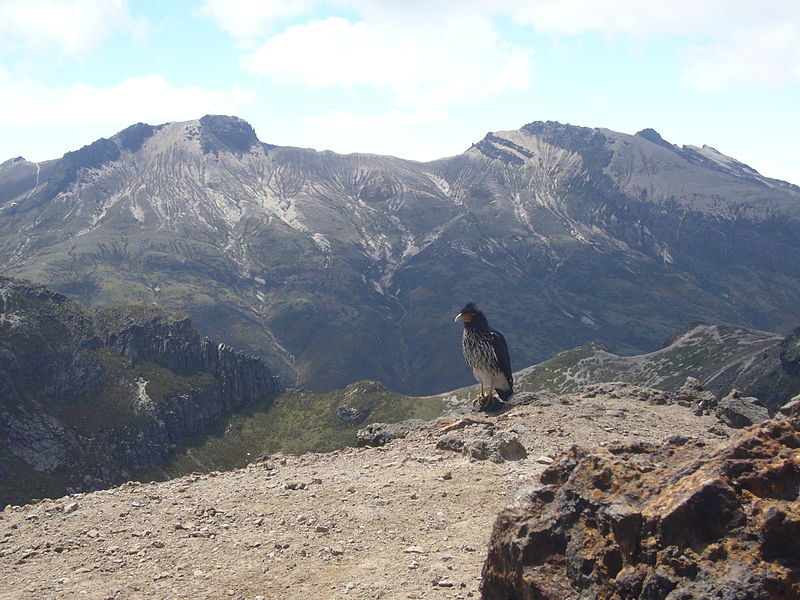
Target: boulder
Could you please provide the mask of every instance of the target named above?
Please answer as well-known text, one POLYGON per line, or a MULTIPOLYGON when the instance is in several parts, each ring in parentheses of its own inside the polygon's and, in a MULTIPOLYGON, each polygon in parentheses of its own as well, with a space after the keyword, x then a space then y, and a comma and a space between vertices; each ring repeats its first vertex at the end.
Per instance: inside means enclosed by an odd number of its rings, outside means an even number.
POLYGON ((703 388, 698 379, 691 377, 687 377, 684 383, 675 393, 676 401, 681 405, 694 407, 696 415, 702 414, 707 410, 716 406, 718 400, 715 394, 703 388))
POLYGON ((568 598, 635 598, 645 600, 800 598, 800 462, 796 451, 800 444, 800 418, 796 415, 768 421, 714 447, 699 441, 678 440, 658 446, 639 442, 599 448, 571 448, 541 474, 537 481, 522 486, 495 522, 482 575, 482 596, 485 600, 507 598, 553 600, 568 598))
POLYGON ((743 428, 766 420, 770 417, 768 409, 756 398, 752 397, 743 397, 739 391, 734 389, 726 396, 720 400, 716 408, 716 413, 719 419, 729 426, 735 428, 743 428))
POLYGON ((800 395, 797 395, 779 409, 779 416, 786 417, 796 417, 800 416, 800 395))
POLYGON ((419 429, 427 424, 425 421, 418 419, 410 419, 402 422, 390 424, 384 423, 373 423, 362 429, 357 432, 357 445, 360 447, 366 446, 375 447, 382 446, 395 439, 405 437, 411 431, 419 429))

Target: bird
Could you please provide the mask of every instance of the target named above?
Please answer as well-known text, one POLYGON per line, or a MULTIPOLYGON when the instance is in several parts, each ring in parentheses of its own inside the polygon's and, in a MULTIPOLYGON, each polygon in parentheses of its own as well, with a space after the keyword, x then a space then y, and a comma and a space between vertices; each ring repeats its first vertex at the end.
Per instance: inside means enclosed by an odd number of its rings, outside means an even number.
POLYGON ((474 303, 470 302, 456 315, 455 321, 462 321, 464 325, 463 340, 463 350, 465 361, 480 385, 480 395, 474 400, 483 408, 493 399, 495 389, 504 403, 513 393, 513 377, 507 343, 502 333, 491 328, 485 315, 474 303), (488 394, 484 393, 488 387, 488 394))

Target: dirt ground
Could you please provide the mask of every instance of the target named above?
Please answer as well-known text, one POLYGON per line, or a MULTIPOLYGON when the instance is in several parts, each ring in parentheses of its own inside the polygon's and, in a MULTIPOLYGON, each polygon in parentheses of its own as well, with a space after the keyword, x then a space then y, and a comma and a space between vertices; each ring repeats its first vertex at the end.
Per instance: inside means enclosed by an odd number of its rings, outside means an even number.
POLYGON ((233 472, 190 475, 163 483, 128 483, 113 489, 43 501, 22 507, 9 507, 0 514, 0 600, 45 599, 308 599, 312 598, 453 599, 478 598, 481 569, 492 524, 519 484, 536 476, 559 453, 573 444, 592 445, 631 440, 660 441, 675 434, 715 441, 731 433, 712 416, 695 416, 687 406, 648 404, 630 385, 582 396, 544 397, 496 416, 473 414, 443 418, 381 448, 353 448, 331 453, 273 457, 233 472), (444 439, 491 444, 492 440, 515 438, 524 446, 528 457, 514 460, 480 459, 456 450, 436 448, 444 439))

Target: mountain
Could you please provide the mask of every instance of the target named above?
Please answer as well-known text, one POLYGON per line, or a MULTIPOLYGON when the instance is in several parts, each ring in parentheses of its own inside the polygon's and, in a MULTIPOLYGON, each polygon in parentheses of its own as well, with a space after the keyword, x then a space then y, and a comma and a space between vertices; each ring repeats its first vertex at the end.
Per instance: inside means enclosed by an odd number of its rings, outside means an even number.
POLYGON ((0 466, 0 505, 81 490, 96 489, 125 481, 164 463, 178 445, 192 435, 202 433, 221 417, 249 405, 267 406, 282 389, 262 361, 198 335, 187 318, 152 307, 125 307, 87 313, 64 296, 37 285, 0 277, 0 466))
POLYGON ((548 361, 526 368, 515 374, 515 387, 520 391, 546 390, 560 394, 577 392, 587 385, 605 382, 620 381, 675 392, 683 385, 687 377, 695 377, 703 387, 721 398, 734 388, 749 396, 755 396, 774 413, 791 398, 800 393, 800 328, 785 337, 765 332, 699 323, 677 337, 662 349, 642 355, 622 356, 609 352, 602 344, 594 342, 559 354, 548 361))
POLYGON ((17 159, 0 164, 0 271, 44 283, 92 308, 135 303, 152 304, 189 315, 202 332, 265 358, 286 383, 324 392, 368 377, 406 394, 430 394, 472 382, 461 357, 460 334, 451 317, 468 299, 478 302, 496 328, 508 333, 513 366, 528 365, 599 338, 621 354, 649 352, 696 320, 788 333, 800 319, 800 187, 768 178, 709 147, 675 147, 650 129, 634 135, 549 122, 533 122, 515 131, 489 133, 461 155, 425 163, 367 154, 344 155, 261 143, 248 123, 234 117, 207 116, 195 121, 154 126, 139 124, 55 160, 36 164, 17 159))

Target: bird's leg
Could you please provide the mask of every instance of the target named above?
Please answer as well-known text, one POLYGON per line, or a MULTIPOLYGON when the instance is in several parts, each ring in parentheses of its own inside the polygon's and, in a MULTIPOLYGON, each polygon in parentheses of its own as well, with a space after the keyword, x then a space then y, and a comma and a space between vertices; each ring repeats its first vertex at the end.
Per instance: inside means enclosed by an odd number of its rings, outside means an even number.
POLYGON ((490 386, 490 390, 488 395, 488 399, 491 400, 493 399, 494 395, 494 387, 492 383, 490 386))
POLYGON ((483 399, 484 397, 484 386, 482 380, 480 383, 480 395, 475 399, 478 400, 483 399))

